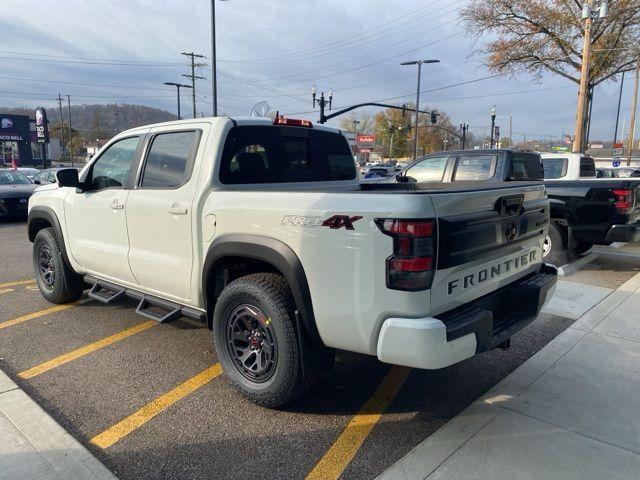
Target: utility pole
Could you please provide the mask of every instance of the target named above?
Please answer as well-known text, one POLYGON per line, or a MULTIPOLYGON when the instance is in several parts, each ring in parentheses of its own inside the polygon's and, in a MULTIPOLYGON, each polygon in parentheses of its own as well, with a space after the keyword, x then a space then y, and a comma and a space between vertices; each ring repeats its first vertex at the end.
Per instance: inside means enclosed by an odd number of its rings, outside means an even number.
POLYGON ((359 123, 362 123, 358 120, 353 120, 354 130, 354 152, 357 156, 358 139, 357 132, 357 127, 359 123))
POLYGON ((418 147, 418 128, 420 99, 421 77, 421 70, 422 64, 435 63, 439 63, 439 60, 435 59, 431 59, 427 60, 423 60, 411 61, 400 63, 404 66, 409 65, 418 65, 417 88, 416 95, 415 118, 414 148, 413 160, 416 161, 417 157, 418 147))
POLYGON ((625 76, 626 71, 623 71, 620 85, 618 102, 617 109, 615 127, 614 131, 613 144, 617 143, 617 135, 618 131, 619 119, 623 89, 625 76))
POLYGON ((627 165, 630 166, 631 162, 631 157, 635 138, 636 116, 637 103, 638 91, 640 75, 640 55, 637 60, 637 64, 635 72, 634 87, 632 105, 630 122, 629 133, 628 145, 627 150, 627 165))
POLYGON ((190 64, 191 74, 182 74, 182 76, 191 79, 192 95, 192 100, 193 118, 196 118, 197 114, 196 105, 196 90, 195 83, 196 79, 200 79, 204 80, 207 78, 195 75, 195 67, 204 67, 208 65, 203 62, 199 62, 195 60, 205 58, 205 55, 197 54, 193 52, 182 52, 180 53, 190 59, 190 64))
POLYGON ((71 165, 73 168, 74 164, 73 153, 72 138, 71 114, 71 109, 70 96, 68 93, 66 96, 67 97, 68 111, 68 119, 69 141, 69 154, 71 162, 71 165))
POLYGON ((588 106, 590 102, 592 94, 590 82, 591 38, 592 28, 594 20, 606 18, 608 11, 608 7, 607 0, 602 0, 597 8, 594 8, 594 0, 586 0, 583 5, 582 18, 585 22, 584 26, 581 73, 576 116, 575 133, 572 149, 573 153, 578 153, 584 150, 586 143, 585 131, 588 106))
POLYGON ((62 107, 62 98, 59 92, 58 97, 58 98, 57 98, 59 106, 60 124, 60 132, 61 146, 61 150, 62 158, 64 158, 65 154, 64 128, 63 116, 62 107))

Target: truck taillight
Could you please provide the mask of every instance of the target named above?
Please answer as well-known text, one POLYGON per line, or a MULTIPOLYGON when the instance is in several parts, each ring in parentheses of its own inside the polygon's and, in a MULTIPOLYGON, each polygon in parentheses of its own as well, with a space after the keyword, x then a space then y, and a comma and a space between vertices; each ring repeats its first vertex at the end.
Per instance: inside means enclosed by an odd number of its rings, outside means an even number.
POLYGON ((434 240, 435 228, 434 221, 430 219, 423 220, 403 219, 376 219, 376 224, 383 233, 393 238, 393 255, 386 259, 387 287, 391 289, 410 291, 424 290, 431 287, 434 273, 435 261, 435 244, 434 240))
POLYGON ((628 189, 613 189, 612 192, 614 196, 615 200, 614 205, 617 211, 621 213, 625 213, 631 208, 632 204, 632 190, 628 189))

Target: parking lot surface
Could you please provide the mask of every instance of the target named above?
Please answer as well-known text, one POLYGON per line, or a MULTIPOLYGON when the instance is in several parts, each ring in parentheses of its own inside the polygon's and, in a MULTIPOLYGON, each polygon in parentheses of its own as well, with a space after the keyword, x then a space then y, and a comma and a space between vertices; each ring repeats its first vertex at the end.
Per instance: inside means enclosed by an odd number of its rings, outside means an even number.
MULTIPOLYGON (((514 337, 509 351, 494 350, 440 371, 411 370, 380 363, 375 358, 340 352, 334 369, 299 400, 282 409, 270 410, 253 405, 228 387, 217 364, 210 331, 204 325, 183 319, 161 325, 133 313, 135 304, 127 300, 113 306, 85 300, 69 306, 52 306, 41 297, 32 279, 30 251, 25 222, 0 222, 0 233, 7 255, 0 259, 0 367, 65 428, 94 453, 119 479, 180 478, 335 478, 374 478, 507 375, 572 323, 568 318, 545 314, 514 337)), ((569 281, 586 282, 597 277, 595 285, 613 288, 638 271, 640 261, 619 267, 614 255, 602 255, 585 270, 567 277, 569 281)))

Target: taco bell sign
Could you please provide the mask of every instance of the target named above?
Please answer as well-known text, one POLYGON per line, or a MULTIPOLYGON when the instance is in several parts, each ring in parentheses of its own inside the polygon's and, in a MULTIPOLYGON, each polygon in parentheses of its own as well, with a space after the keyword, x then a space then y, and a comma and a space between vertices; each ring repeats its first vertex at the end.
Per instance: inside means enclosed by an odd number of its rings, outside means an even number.
POLYGON ((38 107, 35 112, 35 119, 36 137, 38 143, 48 143, 49 141, 48 123, 45 109, 42 107, 38 107))

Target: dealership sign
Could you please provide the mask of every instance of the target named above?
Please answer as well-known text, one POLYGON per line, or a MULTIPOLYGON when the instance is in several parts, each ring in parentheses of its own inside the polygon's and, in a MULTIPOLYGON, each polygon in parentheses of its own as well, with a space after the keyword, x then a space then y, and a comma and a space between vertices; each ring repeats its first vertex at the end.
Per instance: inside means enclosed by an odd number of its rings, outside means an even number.
POLYGON ((375 144, 376 139, 375 135, 364 134, 360 134, 358 135, 357 136, 357 142, 360 143, 368 143, 375 144))
POLYGON ((36 139, 38 143, 46 143, 49 141, 49 137, 47 117, 45 109, 42 107, 38 107, 35 112, 36 139))

